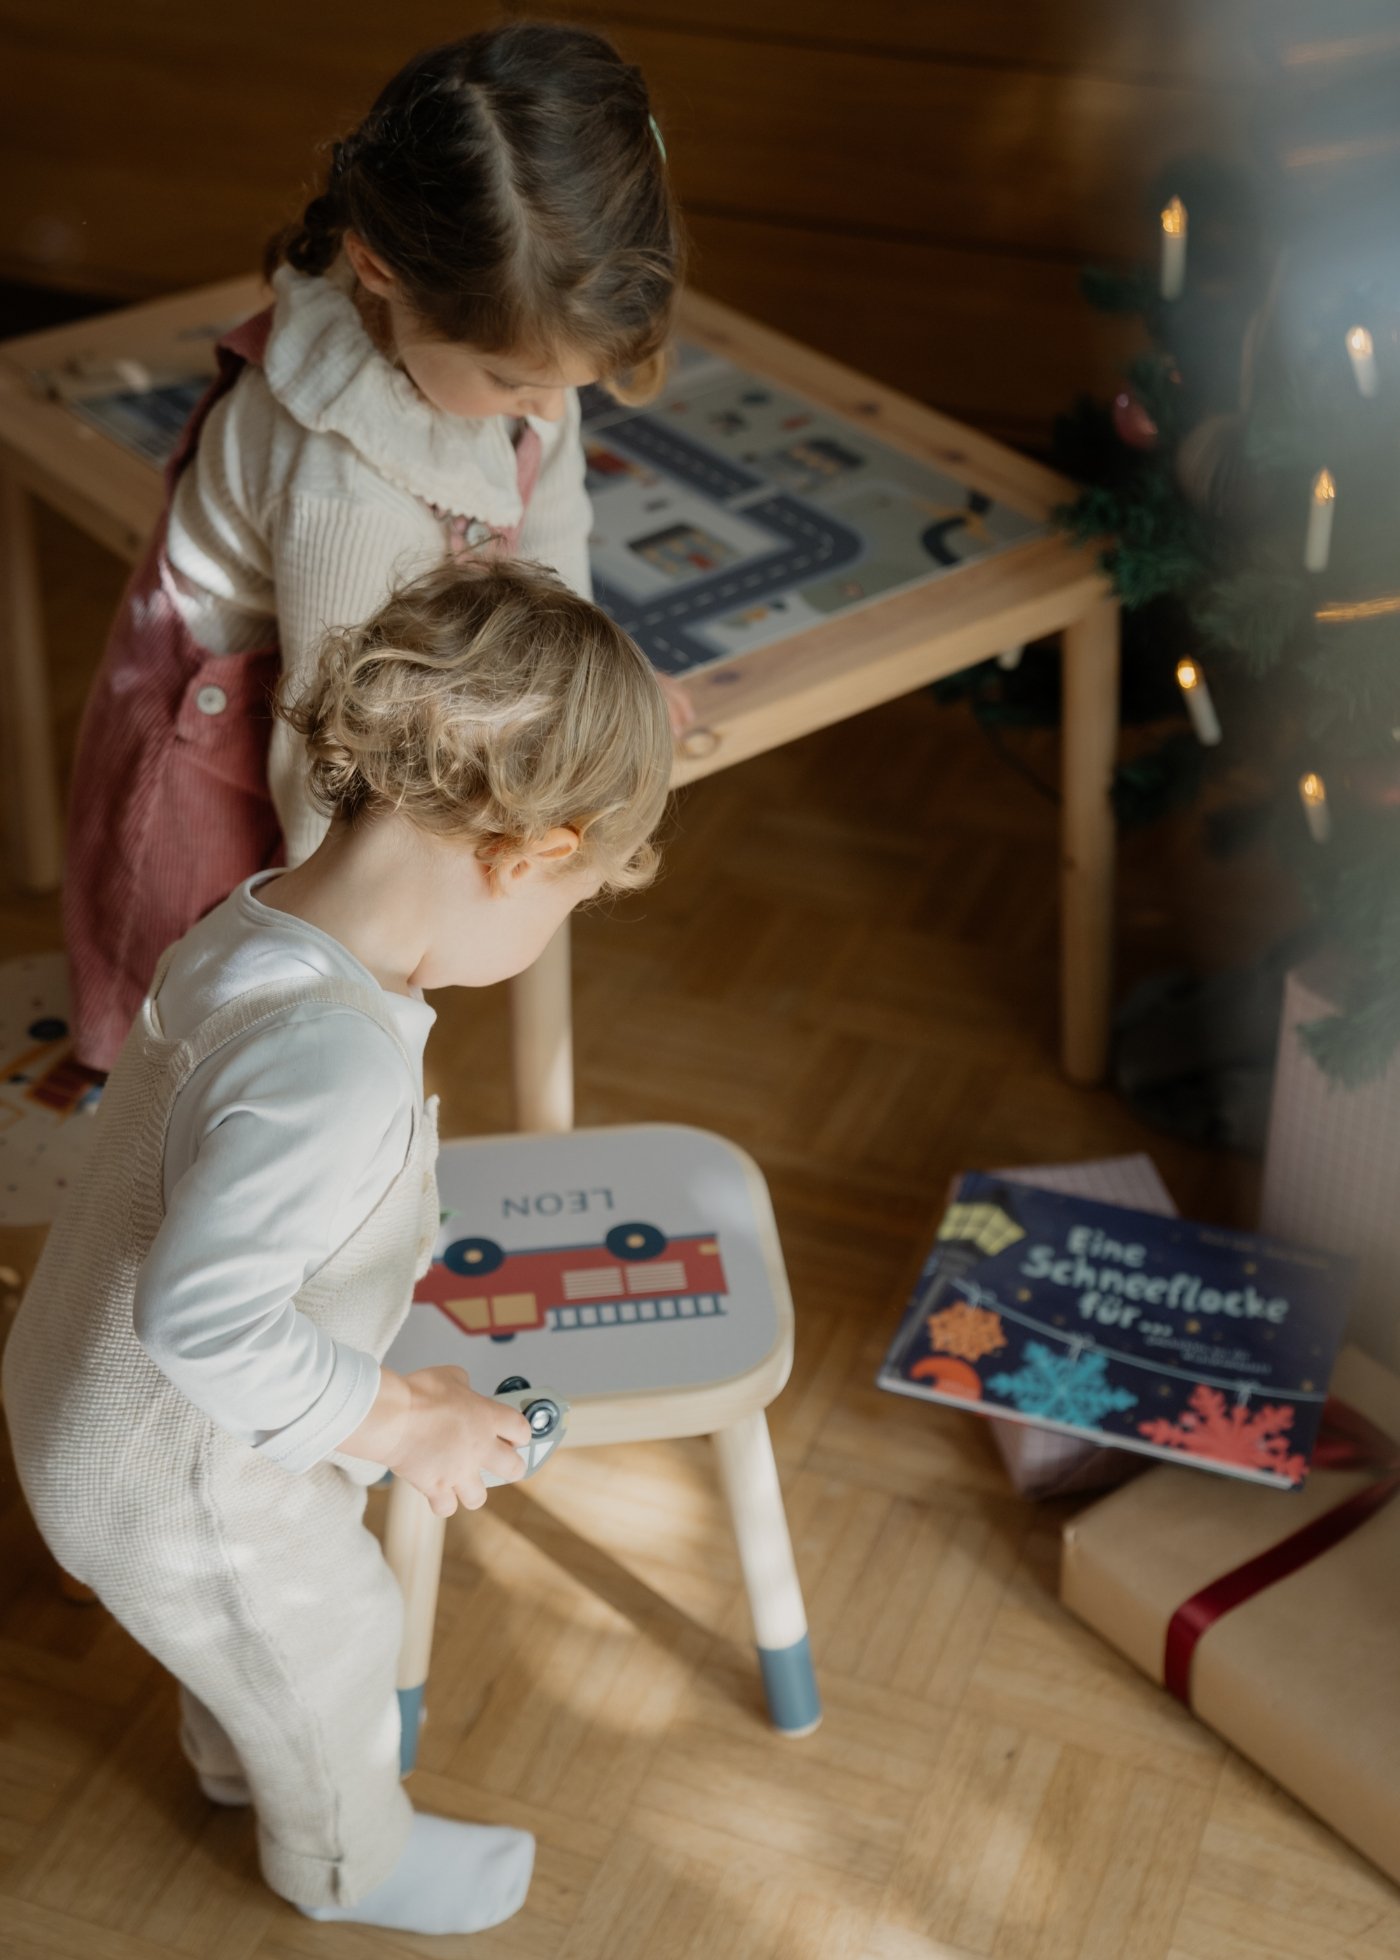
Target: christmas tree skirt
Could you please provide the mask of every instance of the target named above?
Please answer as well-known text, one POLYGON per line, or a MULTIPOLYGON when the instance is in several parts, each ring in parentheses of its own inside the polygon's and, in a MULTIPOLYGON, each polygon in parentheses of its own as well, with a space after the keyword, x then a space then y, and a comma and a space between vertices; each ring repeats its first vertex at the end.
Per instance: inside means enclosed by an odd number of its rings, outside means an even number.
POLYGON ((1168 1684, 1195 1714, 1396 1879, 1400 1881, 1400 1717, 1395 1640, 1400 1617, 1400 1380, 1355 1348, 1343 1352, 1331 1386, 1340 1403, 1335 1456, 1362 1460, 1359 1468, 1314 1468, 1302 1491, 1276 1491, 1162 1466, 1090 1507, 1065 1527, 1060 1592, 1065 1605, 1155 1681, 1168 1684))

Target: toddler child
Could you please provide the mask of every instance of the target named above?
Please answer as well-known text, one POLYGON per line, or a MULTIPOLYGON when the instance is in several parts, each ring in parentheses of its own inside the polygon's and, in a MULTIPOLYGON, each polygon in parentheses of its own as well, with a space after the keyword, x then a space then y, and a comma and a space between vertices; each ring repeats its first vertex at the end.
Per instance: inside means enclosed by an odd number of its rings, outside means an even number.
POLYGON ((309 687, 284 689, 283 713, 307 746, 310 791, 330 822, 324 840, 298 868, 249 878, 165 955, 100 1102, 87 1175, 56 1222, 4 1354, 4 1400, 20 1475, 35 1518, 54 1554, 181 1683, 182 1744, 213 1801, 254 1803, 266 1882, 311 1915, 421 1932, 469 1932, 508 1917, 525 1897, 534 1851, 529 1835, 415 1814, 401 1788, 395 1675, 402 1602, 375 1540, 364 1527, 365 1486, 391 1467, 444 1515, 483 1503, 482 1470, 513 1480, 526 1423, 447 1366, 400 1376, 381 1365, 438 1231, 434 1105, 423 1105, 422 1048, 434 1018, 424 989, 494 984, 530 964, 575 905, 602 890, 645 883, 669 779, 671 735, 653 669, 619 627, 543 569, 504 562, 431 572, 330 642, 309 687))
POLYGON ((279 671, 304 679, 323 631, 364 621, 399 583, 445 558, 506 549, 552 566, 576 592, 589 596, 589 511, 577 387, 599 379, 624 399, 643 399, 659 384, 680 270, 680 225, 643 77, 596 33, 518 20, 418 56, 387 84, 361 126, 334 147, 325 189, 268 251, 274 303, 220 343, 220 375, 188 426, 169 471, 167 514, 126 595, 87 707, 73 779, 64 908, 77 1055, 94 1069, 110 1067, 163 950, 247 875, 276 862, 299 863, 318 843, 326 821, 306 792, 305 760, 291 725, 273 727, 266 708, 279 671))

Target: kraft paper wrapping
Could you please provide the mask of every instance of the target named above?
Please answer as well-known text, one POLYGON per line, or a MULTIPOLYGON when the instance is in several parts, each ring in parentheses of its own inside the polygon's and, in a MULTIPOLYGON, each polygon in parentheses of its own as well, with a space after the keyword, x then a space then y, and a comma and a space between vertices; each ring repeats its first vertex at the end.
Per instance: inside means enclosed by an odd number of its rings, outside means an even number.
MULTIPOLYGON (((1223 1616, 1202 1635, 1194 1654, 1190 1700, 1197 1716, 1400 1882, 1400 1499, 1399 1495, 1341 1543, 1223 1616)), ((1094 1505, 1064 1527, 1061 1581, 1062 1603, 1159 1684, 1168 1622, 1186 1599, 1376 1479, 1377 1471, 1313 1471, 1300 1492, 1278 1491, 1199 1472, 1162 1466, 1094 1505)), ((1400 1443, 1400 1380, 1355 1348, 1344 1350, 1332 1382, 1332 1391, 1400 1443)))

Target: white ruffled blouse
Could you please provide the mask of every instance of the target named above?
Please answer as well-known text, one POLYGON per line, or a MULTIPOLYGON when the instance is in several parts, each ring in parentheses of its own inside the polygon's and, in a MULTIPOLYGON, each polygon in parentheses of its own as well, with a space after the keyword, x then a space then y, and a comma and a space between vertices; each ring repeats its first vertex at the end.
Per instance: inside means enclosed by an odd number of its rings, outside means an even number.
MULTIPOLYGON (((504 530, 522 523, 511 417, 456 418, 431 407, 406 375, 376 350, 353 302, 346 268, 312 278, 283 266, 274 279, 275 314, 262 370, 249 367, 211 413, 172 502, 166 547, 193 637, 213 653, 235 653, 267 643, 274 622, 286 671, 306 671, 327 628, 356 624, 371 614, 397 584, 441 560, 448 548, 447 522, 455 515, 504 530)), ((560 423, 530 420, 542 443, 540 474, 522 524, 519 553, 552 566, 576 591, 591 594, 587 545, 590 523, 577 396, 571 393, 560 423)), ((292 864, 319 843, 326 821, 306 799, 298 740, 278 723, 268 773, 292 864)))

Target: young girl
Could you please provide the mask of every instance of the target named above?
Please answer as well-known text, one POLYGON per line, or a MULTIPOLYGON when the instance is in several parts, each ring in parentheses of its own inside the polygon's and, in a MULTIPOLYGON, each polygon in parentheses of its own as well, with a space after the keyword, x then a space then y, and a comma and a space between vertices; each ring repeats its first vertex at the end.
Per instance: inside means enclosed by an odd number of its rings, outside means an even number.
POLYGON ((275 304, 223 340, 219 378, 195 415, 169 470, 167 517, 129 588, 88 705, 74 775, 64 913, 78 1055, 93 1068, 110 1067, 163 950, 247 875, 274 862, 299 863, 319 841, 325 822, 306 793, 304 756, 292 727, 272 728, 266 707, 279 670, 303 677, 324 629, 364 621, 402 579, 445 558, 507 548, 547 564, 587 597, 589 522, 576 388, 597 378, 626 399, 643 399, 659 383, 681 262, 679 223, 643 78, 595 33, 516 21, 416 57, 386 86, 362 125, 335 147, 325 189, 268 252, 275 304))
POLYGON ((388 1465, 444 1514, 483 1503, 482 1469, 513 1480, 526 1423, 446 1367, 401 1377, 380 1366, 438 1231, 434 1108, 422 1104, 421 1050, 434 1017, 423 989, 494 984, 529 965, 575 905, 602 889, 645 883, 670 772, 665 702, 646 658, 603 614, 541 569, 504 563, 434 572, 331 641, 314 683, 283 711, 309 751, 309 790, 329 817, 329 833, 300 868, 250 878, 166 954, 103 1096, 88 1176, 55 1226, 4 1354, 4 1401, 23 1487, 48 1545, 182 1683, 182 1745, 212 1800, 254 1803, 266 1882, 311 1915, 421 1932, 468 1932, 509 1916, 525 1897, 534 1850, 528 1835, 414 1814, 400 1787, 395 1667, 402 1615, 398 1589, 362 1519, 366 1485, 388 1465))

